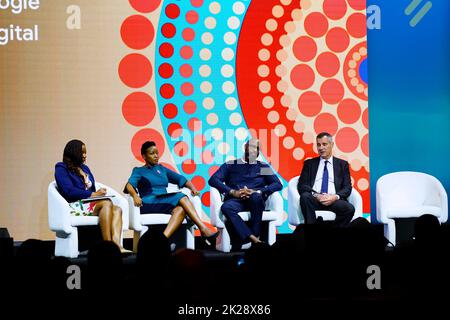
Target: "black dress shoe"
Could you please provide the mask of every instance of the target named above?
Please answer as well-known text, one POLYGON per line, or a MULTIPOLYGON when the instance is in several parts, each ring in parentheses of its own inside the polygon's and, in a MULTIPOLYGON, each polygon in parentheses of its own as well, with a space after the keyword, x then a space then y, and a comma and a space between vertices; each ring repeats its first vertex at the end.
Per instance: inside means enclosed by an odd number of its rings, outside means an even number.
POLYGON ((216 238, 218 237, 219 233, 219 231, 217 231, 217 232, 209 236, 204 236, 202 235, 201 237, 205 242, 208 246, 212 246, 213 244, 215 245, 216 238))
POLYGON ((241 252, 242 250, 241 245, 232 245, 230 251, 231 252, 241 252))

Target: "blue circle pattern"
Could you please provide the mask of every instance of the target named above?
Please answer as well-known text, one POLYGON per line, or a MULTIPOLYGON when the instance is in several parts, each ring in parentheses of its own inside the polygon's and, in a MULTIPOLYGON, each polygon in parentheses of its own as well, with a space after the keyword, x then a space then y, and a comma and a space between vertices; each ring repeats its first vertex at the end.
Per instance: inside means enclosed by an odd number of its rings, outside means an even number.
POLYGON ((366 58, 360 63, 359 70, 359 74, 361 78, 365 83, 367 86, 368 82, 368 59, 366 58))
MULTIPOLYGON (((242 23, 245 12, 238 16, 232 10, 234 1, 207 1, 199 8, 193 7, 189 1, 173 1, 165 3, 163 10, 172 2, 180 7, 180 15, 175 22, 162 13, 159 23, 160 27, 166 23, 173 23, 177 29, 176 35, 170 39, 166 39, 159 28, 157 39, 157 49, 162 42, 170 42, 174 47, 174 54, 170 59, 162 58, 156 49, 156 69, 164 62, 171 64, 175 71, 173 76, 169 79, 165 79, 156 73, 156 82, 158 86, 169 81, 175 87, 175 94, 171 99, 166 99, 161 96, 157 88, 157 97, 161 111, 166 103, 174 103, 178 108, 178 113, 174 119, 168 119, 161 113, 162 124, 165 129, 173 122, 178 122, 183 128, 188 128, 188 121, 192 118, 197 118, 202 122, 201 130, 194 132, 184 129, 183 135, 175 139, 166 134, 169 147, 172 151, 176 142, 183 141, 189 145, 189 153, 182 157, 172 153, 176 165, 180 168, 181 163, 187 159, 193 159, 197 166, 196 172, 192 175, 186 175, 190 178, 199 175, 203 177, 209 177, 208 171, 210 164, 202 164, 201 151, 210 150, 214 156, 213 164, 219 165, 225 161, 227 156, 239 157, 242 155, 241 144, 234 134, 237 127, 230 124, 229 119, 232 113, 237 113, 236 118, 242 118, 242 123, 238 126, 247 130, 239 104, 235 75, 235 56, 237 44, 237 38, 240 28, 233 30, 228 27, 227 22, 229 18, 235 16, 242 23), (191 10, 196 10, 199 16, 198 22, 193 26, 184 20, 185 13, 191 10), (197 106, 196 114, 190 115, 184 112, 183 105, 187 100, 193 100, 197 106), (188 63, 193 69, 193 75, 188 78, 183 78, 178 71, 181 65, 188 63), (185 60, 179 54, 181 48, 186 45, 190 46, 194 50, 194 55, 191 59, 185 60), (184 82, 191 82, 194 87, 194 94, 187 97, 182 94, 180 88, 184 82), (195 32, 195 40, 188 42, 182 38, 182 31, 186 28, 193 28, 195 32), (206 145, 204 149, 195 147, 194 136, 200 133, 206 137, 206 145), (230 65, 234 71, 232 77, 224 77, 221 73, 221 67, 225 64, 230 65), (231 153, 224 155, 218 152, 218 145, 223 142, 229 143, 231 153), (224 34, 231 31, 236 35, 236 40, 232 45, 224 43, 224 34), (222 57, 222 51, 227 48, 231 49, 234 53, 234 57, 228 61, 224 61, 222 57), (209 17, 213 17, 216 21, 215 29, 208 29, 203 22, 209 17), (201 84, 207 80, 212 86, 212 91, 206 94, 201 91, 201 84), (212 2, 220 3, 220 11, 217 15, 210 12, 209 7, 212 2), (209 49, 212 57, 207 61, 202 60, 200 53, 201 49, 209 49), (200 75, 199 68, 203 65, 207 65, 211 71, 210 75, 206 77, 200 75), (223 92, 222 85, 227 81, 234 87, 234 91, 228 94, 223 92), (207 123, 207 116, 212 113, 217 114, 218 123, 211 125, 207 123), (214 38, 211 44, 202 43, 202 35, 209 32, 214 38), (230 110, 225 107, 225 101, 230 98, 235 100, 236 109, 230 110), (212 133, 215 128, 223 129, 223 138, 215 140, 212 133), (214 106, 208 110, 203 107, 205 97, 214 100, 214 106)), ((248 5, 248 1, 238 1, 248 5)))
MULTIPOLYGON (((167 5, 173 3, 180 7, 180 14, 176 21, 169 18, 162 13, 160 17, 159 26, 172 22, 177 28, 176 36, 168 40, 161 34, 161 27, 158 28, 156 48, 164 42, 170 42, 174 48, 174 55, 168 59, 161 56, 157 49, 155 55, 155 71, 163 63, 168 63, 172 65, 175 71, 171 79, 164 79, 156 72, 156 93, 160 111, 168 103, 174 103, 178 108, 178 112, 174 119, 168 119, 160 112, 163 127, 167 130, 168 126, 175 121, 183 127, 183 134, 178 138, 172 138, 166 133, 166 139, 170 150, 174 150, 174 145, 180 141, 184 141, 190 147, 187 155, 181 157, 172 152, 174 162, 182 174, 191 179, 196 176, 204 177, 206 181, 206 186, 203 192, 208 190, 207 181, 209 177, 208 169, 213 165, 219 166, 231 157, 236 158, 242 157, 244 141, 250 136, 239 102, 235 73, 236 69, 236 53, 239 32, 247 9, 250 4, 250 0, 230 1, 220 1, 206 0, 200 8, 193 7, 189 1, 168 1, 164 3, 163 13, 167 5), (163 98, 159 92, 159 86, 169 81, 175 87, 175 95, 169 99, 163 98), (182 171, 181 164, 186 159, 192 159, 196 164, 196 171, 192 174, 187 174, 182 171), (187 44, 195 51, 193 57, 187 61, 180 56, 180 49, 187 44), (182 64, 190 64, 193 69, 193 75, 188 78, 183 78, 178 71, 182 64), (199 19, 195 25, 188 24, 184 17, 189 10, 194 10, 198 13, 199 19), (193 100, 197 106, 197 111, 191 115, 187 114, 183 109, 183 104, 188 100, 193 100), (194 132, 187 129, 190 118, 197 118, 202 122, 201 130, 194 132), (180 88, 184 82, 191 82, 194 88, 194 93, 187 97, 182 94, 180 88), (193 28, 195 32, 195 40, 188 42, 182 38, 182 31, 186 28, 193 28), (200 133, 206 137, 206 146, 198 149, 194 144, 194 136, 200 133), (214 156, 214 161, 210 165, 202 162, 201 153, 207 150, 211 151, 214 156), (200 55, 201 49, 209 49, 211 53, 211 58, 205 62, 200 55), (201 86, 204 81, 208 81, 212 86, 211 92, 205 94, 201 90, 201 86), (209 44, 202 43, 202 37, 204 33, 210 33, 215 39, 209 44), (207 65, 211 71, 209 76, 200 74, 199 69, 202 65, 207 65), (232 67, 233 72, 223 76, 221 68, 226 64, 232 67), (222 143, 227 143, 230 151, 224 155, 218 149, 222 143), (225 42, 224 37, 227 32, 235 33, 234 42, 230 41, 225 42), (210 29, 205 24, 205 20, 209 17, 214 18, 216 22, 215 27, 209 25, 210 29), (211 3, 220 4, 220 12, 216 13, 210 11, 211 3), (207 118, 212 113, 217 115, 217 123, 209 124, 207 118), (234 55, 223 59, 222 54, 224 49, 233 51, 234 55), (214 107, 210 104, 206 109, 203 105, 206 98, 214 100, 214 107), (233 5, 238 2, 242 10, 237 12, 233 12, 233 5), (233 23, 231 29, 228 22, 230 18, 239 20, 239 24, 233 23), (222 90, 225 82, 234 90, 222 90), (222 130, 223 136, 214 134, 215 130, 222 130), (230 115, 237 121, 230 122, 230 115)), ((279 228, 279 232, 291 232, 286 222, 279 228)), ((202 204, 203 210, 209 215, 209 208, 202 204)), ((283 185, 287 185, 286 181, 280 177, 283 185)))

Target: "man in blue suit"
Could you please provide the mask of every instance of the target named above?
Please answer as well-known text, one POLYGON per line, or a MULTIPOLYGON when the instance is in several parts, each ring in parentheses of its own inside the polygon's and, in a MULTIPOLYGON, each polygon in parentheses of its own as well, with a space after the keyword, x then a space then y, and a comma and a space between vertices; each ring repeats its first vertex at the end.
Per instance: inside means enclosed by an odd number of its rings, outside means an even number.
POLYGON ((262 242, 259 238, 263 211, 265 207, 265 202, 272 193, 282 189, 282 184, 278 178, 267 163, 256 160, 259 154, 259 141, 256 139, 251 139, 245 145, 244 158, 225 162, 218 170, 208 181, 209 185, 219 190, 224 196, 224 202, 221 208, 222 212, 226 218, 226 227, 230 234, 232 242, 233 250, 240 249, 242 244, 248 242, 257 243, 262 242), (250 211, 250 217, 248 226, 237 213, 241 211, 250 211))
POLYGON ((300 195, 300 204, 305 221, 305 224, 314 224, 316 221, 316 210, 326 210, 334 212, 337 215, 333 225, 341 227, 348 225, 354 215, 355 209, 347 200, 351 193, 352 189, 351 180, 348 162, 332 156, 332 150, 334 145, 332 136, 326 132, 322 132, 317 135, 316 139, 317 149, 320 156, 316 158, 305 160, 303 167, 298 183, 297 188, 300 195))

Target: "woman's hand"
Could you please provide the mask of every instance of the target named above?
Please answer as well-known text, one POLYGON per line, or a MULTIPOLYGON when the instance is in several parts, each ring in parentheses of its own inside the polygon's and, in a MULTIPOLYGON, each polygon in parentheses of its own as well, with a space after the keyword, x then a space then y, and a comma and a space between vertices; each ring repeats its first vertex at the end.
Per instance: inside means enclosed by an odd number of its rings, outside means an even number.
POLYGON ((91 195, 91 197, 102 196, 106 195, 107 191, 106 188, 102 188, 98 189, 95 193, 94 191, 91 195))
POLYGON ((134 205, 137 207, 141 207, 142 205, 142 199, 137 195, 133 197, 134 205))
POLYGON ((194 189, 192 190, 191 191, 192 196, 196 196, 200 195, 200 192, 198 190, 194 189))

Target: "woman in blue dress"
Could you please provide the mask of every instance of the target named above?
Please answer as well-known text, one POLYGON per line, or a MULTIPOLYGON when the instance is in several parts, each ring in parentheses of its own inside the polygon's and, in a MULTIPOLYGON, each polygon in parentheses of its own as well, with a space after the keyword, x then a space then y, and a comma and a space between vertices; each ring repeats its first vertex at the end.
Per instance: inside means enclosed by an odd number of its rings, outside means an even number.
POLYGON ((79 200, 99 196, 104 196, 108 192, 104 187, 96 190, 94 177, 88 166, 84 164, 86 160, 87 154, 86 144, 79 140, 71 140, 66 145, 64 149, 62 162, 58 162, 55 166, 55 178, 58 188, 59 193, 65 198, 73 210, 73 214, 78 215, 93 215, 99 217, 99 222, 103 239, 107 241, 112 241, 118 246, 122 253, 128 253, 132 251, 124 249, 121 245, 122 225, 122 211, 120 207, 116 206, 109 200, 92 201, 83 203, 79 200))
POLYGON ((191 190, 192 196, 198 196, 199 193, 191 182, 181 175, 159 164, 159 154, 156 145, 153 141, 146 141, 141 148, 141 154, 145 162, 144 166, 134 168, 126 186, 126 189, 133 198, 135 206, 140 207, 141 214, 148 213, 166 213, 172 215, 163 233, 168 239, 182 223, 185 217, 188 216, 192 222, 198 226, 202 236, 208 244, 213 242, 218 234, 211 231, 203 222, 198 215, 192 203, 186 195, 182 193, 167 193, 168 183, 177 184, 180 188, 185 187, 191 190))

